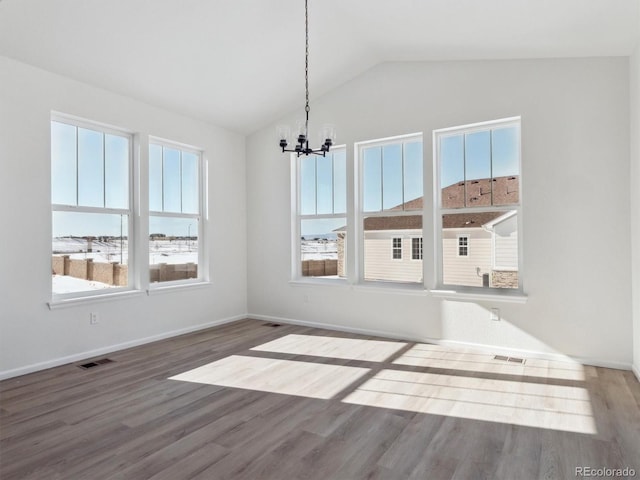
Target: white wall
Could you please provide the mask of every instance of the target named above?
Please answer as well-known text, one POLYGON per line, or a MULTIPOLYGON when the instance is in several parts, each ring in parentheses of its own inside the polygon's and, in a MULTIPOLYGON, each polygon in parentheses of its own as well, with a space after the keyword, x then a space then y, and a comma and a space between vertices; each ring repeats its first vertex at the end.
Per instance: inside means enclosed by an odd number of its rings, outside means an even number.
MULTIPOLYGON (((632 253, 633 285, 633 300, 634 358, 633 362, 636 375, 640 380, 640 41, 630 60, 630 75, 631 99, 630 103, 631 113, 631 205, 632 253)), ((639 19, 639 32, 640 30, 640 17, 639 19)))
MULTIPOLYGON (((522 115, 524 284, 529 297, 527 304, 454 301, 362 287, 326 287, 290 285, 290 161, 276 149, 275 125, 256 133, 247 140, 249 312, 262 318, 283 318, 355 330, 375 331, 417 339, 440 339, 575 356, 599 364, 629 367, 632 361, 632 329, 631 310, 629 142, 629 61, 621 58, 429 63, 392 63, 380 65, 311 103, 312 128, 326 122, 336 124, 340 143, 347 143, 348 161, 353 161, 353 142, 424 131, 426 163, 431 164, 431 133, 433 129, 522 115), (490 322, 488 308, 500 306, 502 322, 490 322)), ((433 248, 433 232, 426 230, 424 243, 425 259, 433 248)), ((293 123, 293 115, 275 123, 293 123)), ((428 167, 428 185, 432 180, 428 167)))
POLYGON ((114 94, 4 58, 0 57, 0 220, 0 378, 25 372, 99 352, 244 315, 246 311, 246 237, 245 144, 242 136, 114 94), (50 150, 50 115, 53 110, 203 148, 209 163, 209 205, 208 236, 211 255, 211 285, 207 287, 53 310, 48 309, 51 275, 50 150), (97 311, 101 317, 99 325, 89 326, 89 311, 97 311))

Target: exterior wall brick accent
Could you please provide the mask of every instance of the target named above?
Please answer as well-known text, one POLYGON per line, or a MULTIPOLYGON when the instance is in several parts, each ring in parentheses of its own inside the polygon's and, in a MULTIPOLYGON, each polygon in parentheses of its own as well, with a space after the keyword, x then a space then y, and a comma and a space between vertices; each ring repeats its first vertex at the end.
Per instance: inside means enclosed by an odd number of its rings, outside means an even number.
POLYGON ((346 249, 345 245, 346 233, 338 233, 337 238, 337 250, 338 258, 337 263, 337 275, 340 277, 346 277, 346 268, 345 261, 346 257, 345 255, 346 249))
MULTIPOLYGON (((68 275, 77 278, 96 281, 115 286, 128 286, 128 266, 115 262, 109 263, 95 262, 91 259, 70 259, 68 255, 54 255, 52 259, 52 273, 58 275, 68 275)), ((150 265, 150 282, 158 282, 180 280, 198 277, 197 263, 187 263, 185 264, 164 264, 150 265)), ((326 275, 335 275, 336 265, 327 267, 330 271, 332 267, 334 272, 326 275)), ((337 260, 326 262, 334 262, 337 266, 337 260)), ((324 264, 322 268, 324 273, 324 264)))
POLYGON ((158 265, 159 272, 158 277, 158 281, 162 282, 169 281, 182 280, 190 278, 197 278, 197 266, 195 263, 177 264, 166 264, 162 263, 158 265))
POLYGON ((302 261, 302 276, 334 276, 338 274, 338 260, 308 260, 302 261))
POLYGON ((128 282, 128 266, 117 263, 114 263, 113 266, 114 267, 113 274, 113 284, 117 286, 127 286, 128 282))
POLYGON ((58 275, 64 275, 65 257, 68 258, 68 256, 53 256, 52 259, 52 273, 58 275))
POLYGON ((92 275, 90 275, 90 278, 95 281, 108 284, 113 284, 114 276, 114 263, 92 262, 92 275))
POLYGON ((85 259, 69 259, 69 266, 68 275, 77 278, 84 279, 88 279, 88 270, 87 265, 88 261, 85 259))
POLYGON ((491 286, 495 288, 518 288, 518 271, 499 271, 495 270, 491 272, 491 286))

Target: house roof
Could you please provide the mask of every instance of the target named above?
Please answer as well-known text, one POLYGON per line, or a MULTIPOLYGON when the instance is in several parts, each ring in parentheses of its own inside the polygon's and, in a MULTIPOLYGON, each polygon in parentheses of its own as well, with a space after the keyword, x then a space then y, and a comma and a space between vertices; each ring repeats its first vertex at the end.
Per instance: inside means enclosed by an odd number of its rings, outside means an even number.
MULTIPOLYGON (((469 180, 455 183, 446 187, 442 191, 442 202, 444 208, 459 208, 467 206, 492 206, 492 199, 494 205, 509 205, 519 202, 519 185, 518 176, 510 176, 469 180)), ((373 216, 364 218, 364 231, 400 230, 422 229, 422 214, 402 216, 373 216)), ((505 212, 470 212, 468 213, 455 213, 443 215, 443 228, 478 228, 503 216, 505 212)), ((423 207, 423 197, 418 197, 389 209, 389 211, 421 211, 423 207)), ((345 231, 344 226, 334 231, 345 231)))
POLYGON ((499 205, 508 205, 518 203, 519 199, 519 179, 517 175, 505 176, 470 180, 457 182, 442 189, 442 204, 444 208, 454 208, 499 205))

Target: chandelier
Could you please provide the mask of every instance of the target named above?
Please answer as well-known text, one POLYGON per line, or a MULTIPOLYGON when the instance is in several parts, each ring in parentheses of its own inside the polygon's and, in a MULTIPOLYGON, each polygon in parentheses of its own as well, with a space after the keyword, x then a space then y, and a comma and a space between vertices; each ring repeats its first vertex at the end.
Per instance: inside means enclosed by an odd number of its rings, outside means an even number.
POLYGON ((310 106, 309 105, 309 87, 308 72, 309 58, 308 0, 305 0, 305 93, 306 97, 305 114, 305 121, 298 124, 296 131, 297 137, 296 139, 297 143, 293 149, 287 149, 290 130, 287 126, 278 126, 279 145, 282 149, 282 152, 295 152, 297 156, 314 154, 324 156, 330 149, 335 139, 334 128, 330 125, 324 125, 320 139, 324 142, 319 148, 314 149, 309 146, 309 130, 308 130, 310 106))

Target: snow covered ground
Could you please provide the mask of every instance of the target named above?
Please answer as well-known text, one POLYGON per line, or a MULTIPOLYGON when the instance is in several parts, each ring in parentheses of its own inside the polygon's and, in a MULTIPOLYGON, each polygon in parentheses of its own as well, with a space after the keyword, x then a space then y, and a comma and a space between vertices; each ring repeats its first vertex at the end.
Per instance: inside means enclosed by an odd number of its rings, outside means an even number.
POLYGON ((338 260, 337 246, 337 242, 333 240, 305 240, 301 240, 301 260, 338 260))
MULTIPOLYGON (((90 243, 92 251, 88 252, 88 244, 85 239, 66 237, 62 238, 54 238, 52 246, 54 255, 69 255, 71 259, 92 259, 97 263, 108 263, 115 262, 128 264, 128 243, 126 239, 122 239, 122 245, 119 239, 103 241, 94 240, 90 243)), ((198 241, 190 239, 162 240, 149 240, 149 262, 151 266, 162 263, 173 264, 198 263, 198 241)), ((63 275, 52 275, 52 292, 58 294, 115 288, 115 286, 94 281, 90 281, 63 275)))
POLYGON ((116 288, 116 286, 94 281, 90 281, 64 275, 52 275, 52 291, 56 294, 62 294, 74 292, 79 292, 93 290, 99 290, 109 288, 116 288))
MULTIPOLYGON (((128 241, 124 238, 121 244, 119 239, 106 241, 93 240, 91 246, 92 251, 87 253, 88 245, 86 239, 65 237, 54 239, 52 247, 55 255, 69 255, 71 259, 92 259, 96 262, 110 263, 115 262, 128 264, 128 241)), ((198 240, 177 239, 175 240, 149 240, 149 261, 151 265, 162 263, 173 264, 198 263, 198 240)))

